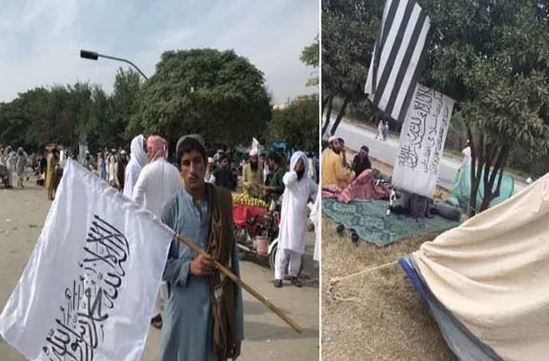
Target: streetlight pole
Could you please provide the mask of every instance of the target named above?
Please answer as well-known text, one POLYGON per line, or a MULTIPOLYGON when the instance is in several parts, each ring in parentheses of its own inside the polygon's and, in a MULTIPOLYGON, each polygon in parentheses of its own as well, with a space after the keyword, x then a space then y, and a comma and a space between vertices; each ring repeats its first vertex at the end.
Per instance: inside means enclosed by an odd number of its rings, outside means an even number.
POLYGON ((127 63, 134 67, 147 81, 149 79, 148 78, 135 64, 130 61, 126 59, 111 56, 102 54, 92 51, 85 50, 81 50, 80 53, 80 57, 85 59, 94 60, 98 60, 99 57, 110 59, 127 63))

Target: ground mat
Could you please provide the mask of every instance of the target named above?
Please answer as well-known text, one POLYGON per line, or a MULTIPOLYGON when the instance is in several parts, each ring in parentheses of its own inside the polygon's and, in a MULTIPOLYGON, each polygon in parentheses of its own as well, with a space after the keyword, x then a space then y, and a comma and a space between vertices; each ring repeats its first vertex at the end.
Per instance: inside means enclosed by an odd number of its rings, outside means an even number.
POLYGON ((342 224, 348 229, 355 229, 359 237, 363 240, 374 244, 378 246, 385 246, 400 240, 430 232, 443 231, 459 225, 458 222, 451 221, 439 216, 435 216, 431 218, 419 220, 415 220, 407 216, 394 214, 386 215, 388 208, 388 202, 380 200, 355 201, 345 204, 332 199, 324 199, 322 201, 322 212, 337 222, 342 224))

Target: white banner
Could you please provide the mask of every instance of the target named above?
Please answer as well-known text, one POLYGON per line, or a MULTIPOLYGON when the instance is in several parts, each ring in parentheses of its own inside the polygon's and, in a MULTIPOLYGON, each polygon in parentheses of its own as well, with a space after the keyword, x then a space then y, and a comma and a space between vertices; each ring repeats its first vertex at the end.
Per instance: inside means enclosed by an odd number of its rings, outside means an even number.
POLYGON ((393 185, 410 192, 432 198, 437 184, 439 169, 450 120, 455 101, 441 93, 417 83, 414 94, 407 112, 400 136, 399 145, 392 181, 393 185))
POLYGON ((173 232, 147 211, 143 210, 75 162, 68 159, 60 186, 34 250, 18 283, 0 317, 0 333, 5 340, 20 351, 28 360, 115 361, 139 360, 144 348, 155 301, 173 232))

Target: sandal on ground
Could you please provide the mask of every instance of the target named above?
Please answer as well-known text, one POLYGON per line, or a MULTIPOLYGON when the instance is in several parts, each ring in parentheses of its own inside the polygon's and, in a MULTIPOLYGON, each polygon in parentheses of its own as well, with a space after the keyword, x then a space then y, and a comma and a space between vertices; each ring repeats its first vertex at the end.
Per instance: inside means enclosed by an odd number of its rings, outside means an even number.
POLYGON ((302 286, 301 282, 299 281, 297 277, 291 277, 291 284, 299 288, 303 287, 302 286))
POLYGON ((161 314, 159 314, 157 315, 151 319, 151 325, 156 328, 159 329, 161 329, 163 324, 161 314))

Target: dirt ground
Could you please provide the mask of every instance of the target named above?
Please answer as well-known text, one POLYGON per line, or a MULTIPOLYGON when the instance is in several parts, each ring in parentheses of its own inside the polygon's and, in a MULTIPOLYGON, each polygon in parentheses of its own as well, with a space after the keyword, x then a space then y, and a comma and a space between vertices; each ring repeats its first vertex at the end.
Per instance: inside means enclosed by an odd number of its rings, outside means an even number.
MULTIPOLYGON (((304 259, 304 287, 299 289, 286 283, 282 289, 277 289, 272 286, 273 273, 269 268, 247 261, 241 261, 241 272, 243 280, 280 308, 305 329, 302 334, 297 334, 261 303, 244 291, 244 316, 245 340, 242 345, 242 353, 239 359, 243 361, 262 360, 290 361, 294 360, 317 361, 319 353, 319 302, 318 269, 312 259, 314 244, 314 233, 308 231, 306 253, 304 259)), ((0 189, 0 312, 8 300, 30 256, 42 227, 50 205, 43 188, 34 186, 28 182, 25 190, 14 189, 10 190, 0 189)), ((159 361, 159 331, 151 327, 141 361, 159 361)), ((23 357, 0 337, 0 361, 23 361, 23 357)))
MULTIPOLYGON (((428 234, 403 241, 381 248, 363 241, 357 246, 352 245, 349 232, 339 235, 335 232, 336 224, 329 218, 323 215, 322 225, 322 359, 328 361, 359 360, 416 361, 456 361, 456 358, 447 346, 437 326, 426 305, 415 291, 405 275, 396 262, 399 258, 418 249, 422 243, 434 239, 437 234, 428 234), (383 268, 334 282, 334 278, 347 276, 357 272, 384 265, 383 268)), ((372 165, 386 175, 392 173, 392 168, 374 160, 372 165)), ((437 192, 438 198, 443 197, 446 192, 440 188, 437 192)))

